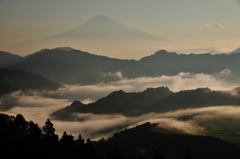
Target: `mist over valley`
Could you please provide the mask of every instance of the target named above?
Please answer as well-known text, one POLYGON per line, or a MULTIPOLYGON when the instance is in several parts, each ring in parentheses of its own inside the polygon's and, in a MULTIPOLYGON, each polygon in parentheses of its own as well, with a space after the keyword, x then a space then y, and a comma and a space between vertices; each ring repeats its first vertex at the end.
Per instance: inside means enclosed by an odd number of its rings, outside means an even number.
POLYGON ((72 158, 103 159, 214 159, 240 159, 240 76, 239 63, 240 59, 239 14, 239 0, 228 1, 222 0, 214 0, 207 3, 203 1, 153 1, 149 3, 142 1, 113 1, 101 0, 93 2, 83 1, 34 2, 29 0, 19 1, 7 1, 1 0, 0 4, 1 34, 0 43, 0 153, 4 156, 12 157, 17 153, 18 157, 33 158, 57 158, 61 159, 72 158))
MULTIPOLYGON (((80 131, 82 135, 94 139, 98 139, 102 137, 110 137, 115 132, 147 122, 153 122, 157 121, 163 127, 169 129, 174 129, 189 134, 208 134, 209 128, 207 123, 212 122, 217 127, 227 134, 234 130, 239 131, 233 126, 227 131, 221 127, 229 126, 221 117, 227 118, 232 121, 233 125, 238 119, 235 114, 237 113, 240 100, 239 96, 238 79, 239 75, 235 67, 237 64, 239 53, 213 55, 209 54, 178 54, 164 50, 160 50, 153 54, 142 58, 139 60, 125 60, 96 55, 71 48, 57 48, 53 49, 46 49, 24 57, 19 57, 17 62, 14 61, 5 65, 5 69, 1 70, 2 85, 9 89, 1 95, 1 112, 13 115, 22 112, 26 119, 33 120, 42 125, 47 118, 52 118, 60 136, 65 129, 76 136, 80 131), (232 113, 226 114, 219 114, 219 110, 227 110, 232 113), (29 74, 27 79, 21 79, 27 73, 29 74), (42 84, 47 84, 44 89, 35 86, 45 86, 42 84), (180 120, 184 117, 190 117, 186 120, 180 120), (214 67, 210 69, 210 62, 214 67), (41 82, 40 78, 47 78, 41 82), (25 85, 21 84, 21 81, 25 81, 25 85), (212 118, 210 114, 214 114, 214 119, 212 118), (165 115, 168 114, 175 114, 179 115, 165 115), (169 61, 173 61, 171 66, 169 61), (214 123, 218 120, 218 124, 214 123), (92 128, 88 127, 92 124, 92 128)), ((15 58, 14 54, 8 54, 15 58)))

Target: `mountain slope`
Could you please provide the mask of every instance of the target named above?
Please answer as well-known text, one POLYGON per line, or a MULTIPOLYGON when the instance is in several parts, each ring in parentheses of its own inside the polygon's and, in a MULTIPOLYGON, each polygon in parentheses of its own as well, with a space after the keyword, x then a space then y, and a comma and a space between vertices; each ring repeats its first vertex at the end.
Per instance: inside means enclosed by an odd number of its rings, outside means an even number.
POLYGON ((168 88, 164 87, 160 87, 158 88, 149 88, 142 92, 136 93, 134 92, 130 93, 126 93, 121 90, 110 93, 108 96, 104 97, 93 103, 90 103, 86 105, 76 101, 74 102, 69 106, 53 113, 52 116, 53 117, 57 119, 64 120, 68 120, 66 119, 73 120, 70 118, 72 113, 76 112, 83 113, 105 114, 121 114, 129 116, 133 116, 141 114, 144 114, 146 110, 147 110, 149 105, 151 105, 160 100, 165 98, 172 93, 168 88))
POLYGON ((70 39, 70 38, 77 39, 94 40, 98 39, 102 40, 106 39, 115 40, 121 40, 119 39, 126 40, 155 40, 167 40, 167 39, 155 36, 145 32, 138 29, 133 29, 113 20, 106 16, 100 15, 98 15, 76 28, 66 32, 56 35, 52 36, 47 39, 54 38, 54 39, 58 38, 63 39, 65 38, 70 39))
POLYGON ((17 52, 21 51, 29 54, 43 48, 48 48, 63 47, 68 46, 77 49, 86 50, 95 54, 107 56, 117 58, 126 58, 126 57, 134 59, 140 58, 144 54, 149 54, 149 51, 155 48, 163 48, 181 46, 187 45, 183 42, 176 41, 150 34, 146 32, 139 29, 134 29, 118 22, 106 16, 98 15, 78 26, 77 27, 61 33, 56 34, 39 39, 30 41, 12 46, 9 51, 13 52, 17 52))
POLYGON ((240 48, 236 48, 238 49, 233 50, 231 53, 240 53, 240 48))
POLYGON ((171 94, 162 100, 160 100, 153 105, 151 106, 150 111, 155 112, 163 112, 181 109, 193 108, 197 108, 211 106, 235 105, 240 105, 240 89, 235 87, 234 91, 233 90, 227 91, 215 91, 208 88, 196 88, 198 89, 188 90, 184 90, 171 94), (234 96, 231 92, 233 92, 237 93, 234 96))
POLYGON ((6 93, 10 93, 19 90, 24 90, 22 91, 29 90, 52 90, 57 89, 61 87, 61 85, 55 82, 49 80, 39 75, 27 72, 23 70, 18 69, 14 70, 0 68, 0 95, 2 95, 6 93))
POLYGON ((93 84, 103 82, 114 81, 120 78, 116 73, 123 69, 125 70, 129 67, 134 67, 136 61, 130 60, 122 60, 110 58, 103 56, 99 56, 78 50, 72 50, 68 51, 56 49, 50 50, 45 50, 39 53, 33 55, 28 58, 27 59, 11 68, 18 68, 34 73, 42 75, 47 78, 62 84, 93 84))
POLYGON ((189 152, 193 159, 199 159, 206 158, 204 159, 221 158, 228 158, 235 159, 239 158, 240 154, 240 149, 236 145, 214 137, 204 136, 189 135, 185 134, 170 133, 166 134, 161 132, 162 131, 160 125, 158 127, 158 123, 144 123, 146 124, 139 125, 133 128, 123 130, 117 133, 112 137, 105 141, 101 141, 94 143, 97 151, 104 156, 108 156, 110 152, 116 151, 120 154, 122 158, 141 158, 152 159, 155 151, 157 151, 161 154, 166 158, 172 159, 183 158, 187 151, 189 152))
POLYGON ((150 77, 158 77, 164 75, 176 75, 182 72, 214 74, 218 73, 224 70, 229 70, 232 74, 226 79, 238 83, 240 77, 239 63, 240 57, 240 53, 230 54, 224 54, 212 55, 207 53, 205 54, 179 54, 172 52, 168 52, 165 50, 159 50, 154 54, 144 57, 139 60, 125 60, 106 57, 108 56, 101 56, 78 50, 46 49, 28 56, 21 62, 10 68, 17 68, 25 70, 29 72, 39 74, 47 78, 62 84, 93 84, 120 80, 123 77, 127 78, 150 77))
POLYGON ((174 52, 168 52, 165 50, 159 50, 154 54, 149 56, 143 57, 143 58, 139 60, 140 66, 139 64, 140 69, 147 73, 147 75, 152 76, 154 76, 158 74, 173 75, 182 72, 203 73, 210 74, 214 73, 219 72, 225 69, 229 69, 235 73, 240 73, 239 69, 237 69, 239 64, 238 63, 238 62, 240 58, 240 54, 217 54, 213 55, 208 53, 202 54, 178 54, 174 52))
POLYGON ((0 68, 4 68, 8 67, 12 65, 14 65, 22 61, 23 57, 21 57, 21 56, 9 53, 8 52, 0 51, 0 68))
POLYGON ((154 113, 172 111, 181 109, 192 108, 197 108, 211 106, 237 105, 240 105, 240 89, 235 87, 234 92, 238 94, 232 95, 233 90, 227 91, 213 91, 207 88, 200 88, 192 90, 185 90, 177 92, 171 92, 168 88, 164 87, 160 87, 158 88, 149 88, 142 92, 136 93, 126 93, 122 91, 116 91, 111 93, 107 96, 98 100, 94 103, 84 104, 75 101, 72 105, 63 109, 57 111, 50 115, 58 120, 77 120, 73 118, 71 119, 71 114, 76 113, 82 113, 105 114, 121 114, 127 116, 136 116, 148 113, 154 113))

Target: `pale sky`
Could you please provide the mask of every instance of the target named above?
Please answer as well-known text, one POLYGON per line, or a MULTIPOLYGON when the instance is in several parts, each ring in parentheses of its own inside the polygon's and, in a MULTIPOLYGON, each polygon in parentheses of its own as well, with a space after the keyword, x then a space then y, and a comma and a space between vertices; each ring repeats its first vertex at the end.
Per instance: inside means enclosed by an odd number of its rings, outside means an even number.
POLYGON ((239 0, 147 0, 62 0, 41 0, 37 1, 29 0, 0 0, 0 47, 10 44, 34 40, 67 31, 80 25, 97 15, 105 15, 127 26, 139 29, 152 34, 170 39, 191 42, 208 43, 208 46, 224 48, 230 50, 240 46, 240 36, 239 32, 240 24, 240 5, 239 0))
MULTIPOLYGON (((164 37, 169 39, 190 42, 206 43, 206 47, 211 47, 221 49, 220 51, 230 51, 240 46, 240 0, 0 0, 0 51, 8 51, 7 46, 10 48, 11 44, 26 42, 26 41, 39 39, 64 32, 72 29, 84 23, 96 15, 105 15, 129 27, 139 29, 157 36, 164 37)), ((198 74, 194 75, 194 78, 189 79, 181 74, 171 77, 166 76, 155 78, 141 78, 136 80, 122 81, 116 85, 98 88, 98 86, 87 86, 71 87, 73 92, 65 92, 66 96, 69 94, 76 98, 85 98, 86 94, 98 97, 103 97, 104 92, 107 94, 113 90, 123 89, 126 91, 138 91, 143 88, 148 87, 155 87, 161 84, 165 84, 172 90, 176 91, 188 88, 193 90, 196 86, 201 87, 212 87, 214 90, 234 88, 235 85, 226 83, 221 79, 215 79, 212 75, 198 74), (80 94, 84 92, 84 95, 80 94)), ((45 98, 33 96, 24 96, 20 93, 15 96, 20 107, 16 107, 8 112, 15 115, 21 112, 27 120, 31 120, 41 125, 46 121, 49 113, 64 107, 70 104, 67 100, 45 98), (27 106, 35 106, 38 104, 44 107, 24 107, 27 106)), ((60 136, 64 130, 76 135, 80 132, 88 132, 82 130, 89 130, 93 134, 97 131, 101 130, 104 125, 107 128, 119 124, 125 123, 132 119, 127 118, 121 119, 119 123, 115 123, 116 118, 112 119, 108 117, 106 122, 102 126, 102 121, 98 119, 90 121, 77 123, 78 122, 63 122, 53 121, 60 136), (95 125, 90 128, 89 125, 95 125), (98 123, 94 124, 96 120, 98 123)), ((232 110, 231 118, 240 111, 228 107, 223 110, 218 110, 215 112, 226 112, 225 109, 232 110)), ((141 120, 151 120, 149 119, 140 117, 141 120)), ((153 48, 151 53, 155 53, 153 48)), ((222 117, 221 113, 218 118, 222 117)), ((84 136, 90 134, 83 134, 84 136)))

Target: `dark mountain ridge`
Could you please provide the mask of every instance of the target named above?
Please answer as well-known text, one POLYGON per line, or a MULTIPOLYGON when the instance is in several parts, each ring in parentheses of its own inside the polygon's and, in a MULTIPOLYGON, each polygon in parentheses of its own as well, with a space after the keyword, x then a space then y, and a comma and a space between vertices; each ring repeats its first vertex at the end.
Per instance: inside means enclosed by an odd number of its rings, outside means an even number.
POLYGON ((14 158, 18 153, 18 157, 27 159, 34 158, 60 158, 58 159, 75 158, 102 159, 162 159, 166 158, 171 159, 177 159, 181 158, 188 159, 211 159, 215 158, 230 159, 238 159, 240 156, 240 149, 236 145, 218 138, 208 136, 192 135, 170 132, 164 133, 165 129, 161 127, 158 123, 151 123, 147 122, 132 128, 127 128, 121 131, 116 132, 112 137, 93 141, 89 137, 85 140, 81 135, 81 131, 77 138, 65 131, 63 132, 62 136, 56 135, 54 125, 49 118, 48 118, 42 128, 38 124, 31 120, 27 122, 22 114, 18 114, 15 116, 11 116, 4 114, 0 114, 0 121, 1 125, 0 130, 0 140, 1 138, 0 147, 1 147, 0 151, 3 156, 7 155, 11 158, 14 158))
POLYGON ((20 90, 24 91, 31 90, 55 90, 61 87, 61 85, 55 82, 49 80, 45 78, 40 75, 35 74, 27 72, 23 70, 18 69, 14 70, 0 68, 0 96, 4 94, 9 93, 20 90))
POLYGON ((23 51, 22 52, 30 54, 30 53, 43 48, 52 48, 64 46, 67 46, 83 50, 87 50, 98 54, 119 57, 125 57, 125 54, 134 58, 139 57, 144 54, 146 49, 160 47, 160 48, 169 46, 169 47, 186 45, 186 43, 172 40, 159 36, 153 35, 139 29, 135 29, 127 26, 108 17, 103 15, 99 15, 94 17, 82 24, 72 29, 63 32, 48 36, 44 38, 37 39, 14 45, 10 48, 8 48, 8 51, 17 53, 16 52, 20 53, 19 50, 23 51))
POLYGON ((187 159, 185 155, 189 153, 193 159, 201 159, 203 158, 208 159, 217 158, 230 159, 235 159, 239 158, 240 154, 239 147, 233 144, 217 138, 208 136, 189 135, 181 134, 163 134, 158 130, 162 128, 159 128, 157 123, 144 123, 146 124, 139 125, 133 128, 123 130, 114 134, 114 136, 108 139, 104 142, 98 142, 94 144, 98 152, 104 156, 107 156, 109 152, 111 152, 114 150, 121 154, 121 158, 137 158, 141 159, 143 158, 148 159, 152 159, 153 155, 156 151, 165 158, 174 159, 182 158, 187 159))
POLYGON ((0 51, 0 68, 8 67, 14 64, 16 64, 22 61, 23 57, 22 57, 18 55, 12 54, 8 52, 0 51))
POLYGON ((152 77, 156 77, 164 75, 175 75, 181 72, 200 73, 211 74, 218 73, 224 70, 230 70, 232 74, 227 78, 233 82, 237 82, 240 77, 239 63, 240 57, 240 53, 224 54, 219 54, 213 55, 208 53, 204 54, 179 54, 172 52, 168 52, 165 50, 161 50, 152 55, 144 57, 139 60, 132 60, 111 58, 106 56, 101 56, 78 50, 70 50, 53 49, 49 50, 44 50, 27 58, 23 61, 9 68, 13 69, 19 68, 34 73, 39 74, 47 78, 62 84, 95 84, 104 82, 108 82, 120 80, 123 76, 125 78, 152 77))
POLYGON ((74 102, 74 106, 73 104, 63 109, 57 111, 50 115, 58 120, 77 120, 73 118, 71 119, 71 113, 83 113, 106 114, 121 114, 127 116, 136 116, 141 115, 147 113, 154 113, 172 111, 180 109, 193 108, 197 108, 211 106, 237 105, 240 105, 240 88, 234 88, 235 96, 230 93, 234 90, 226 91, 215 91, 208 88, 201 88, 190 90, 185 90, 177 92, 172 92, 166 87, 161 87, 157 88, 149 88, 142 92, 134 93, 126 93, 121 90, 110 93, 109 95, 100 99, 95 102, 87 104, 83 104, 80 102, 74 102))
POLYGON ((53 50, 43 51, 28 58, 22 62, 10 68, 20 68, 24 70, 42 75, 47 78, 60 83, 65 84, 82 84, 97 83, 105 81, 106 82, 110 81, 119 80, 118 78, 111 74, 108 76, 109 73, 113 73, 117 72, 121 68, 127 69, 126 67, 134 64, 134 61, 130 60, 126 60, 112 59, 108 57, 103 56, 99 56, 85 52, 77 50, 68 51, 51 49, 53 50))

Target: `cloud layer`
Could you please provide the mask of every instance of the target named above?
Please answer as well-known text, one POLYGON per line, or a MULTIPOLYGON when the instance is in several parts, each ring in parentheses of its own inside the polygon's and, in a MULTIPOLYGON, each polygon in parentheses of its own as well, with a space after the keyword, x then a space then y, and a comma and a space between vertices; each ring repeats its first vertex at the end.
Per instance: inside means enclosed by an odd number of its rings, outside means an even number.
MULTIPOLYGON (((231 71, 227 69, 212 75, 203 74, 181 73, 174 76, 144 77, 133 79, 126 79, 121 76, 122 80, 106 84, 92 85, 81 86, 81 85, 67 86, 56 91, 46 92, 38 92, 30 91, 26 93, 19 91, 6 95, 0 99, 1 111, 4 113, 12 115, 23 114, 26 120, 31 120, 37 123, 42 127, 45 122, 51 113, 55 111, 63 108, 71 104, 75 100, 79 100, 86 103, 92 102, 104 97, 110 93, 117 90, 122 90, 126 92, 138 92, 150 87, 159 87, 164 86, 169 87, 170 90, 175 91, 194 89, 202 87, 207 87, 216 90, 230 90, 238 86, 236 83, 231 83, 227 81, 228 77, 231 76, 231 71)), ((120 115, 108 115, 84 114, 77 113, 73 115, 76 119, 86 119, 82 121, 68 122, 53 120, 52 121, 57 132, 60 137, 65 130, 77 137, 80 133, 86 138, 97 139, 103 137, 109 137, 115 132, 128 127, 132 127, 148 121, 158 123, 160 127, 187 133, 192 134, 202 134, 207 130, 201 123, 212 121, 210 122, 220 121, 224 123, 223 119, 227 118, 235 123, 239 120, 240 107, 225 106, 223 107, 209 107, 205 108, 181 110, 160 114, 147 114, 136 117, 127 117, 120 115), (183 116, 192 116, 190 120, 180 120, 178 119, 183 116)))
POLYGON ((92 85, 65 85, 65 87, 60 89, 56 91, 49 92, 45 92, 44 95, 45 96, 54 98, 67 99, 70 101, 78 100, 84 102, 82 103, 87 103, 95 101, 101 98, 106 96, 114 91, 122 90, 126 92, 136 92, 143 91, 148 88, 154 88, 163 86, 167 87, 172 91, 176 92, 182 90, 187 90, 199 88, 205 88, 207 87, 213 90, 230 90, 240 85, 235 82, 235 83, 228 81, 233 77, 230 69, 226 69, 219 72, 217 72, 211 75, 201 73, 197 74, 187 72, 183 72, 173 76, 168 76, 164 75, 159 77, 143 77, 132 79, 127 79, 121 76, 121 80, 104 84, 92 85))
MULTIPOLYGON (((76 137, 80 134, 85 138, 90 138, 93 140, 97 140, 101 138, 107 138, 112 136, 116 132, 122 130, 126 128, 130 128, 147 122, 155 123, 159 123, 158 127, 170 130, 189 134, 193 134, 202 135, 206 134, 209 130, 208 124, 211 123, 218 127, 218 132, 221 129, 228 130, 230 134, 233 131, 240 131, 238 124, 240 119, 239 115, 240 111, 240 106, 215 106, 213 107, 187 109, 179 110, 165 113, 161 113, 157 114, 155 113, 147 114, 135 117, 127 117, 120 115, 99 115, 90 113, 86 114, 76 113, 75 116, 76 120, 80 118, 85 120, 79 122, 77 121, 73 122, 52 120, 57 134, 61 137, 64 131, 66 131, 76 137), (184 116, 190 117, 186 120, 179 119, 184 116)), ((52 110, 50 107, 46 108, 33 108, 35 109, 15 107, 7 114, 13 115, 22 112, 26 120, 31 120, 37 123, 42 127, 44 123, 48 117, 47 113, 52 110)))

